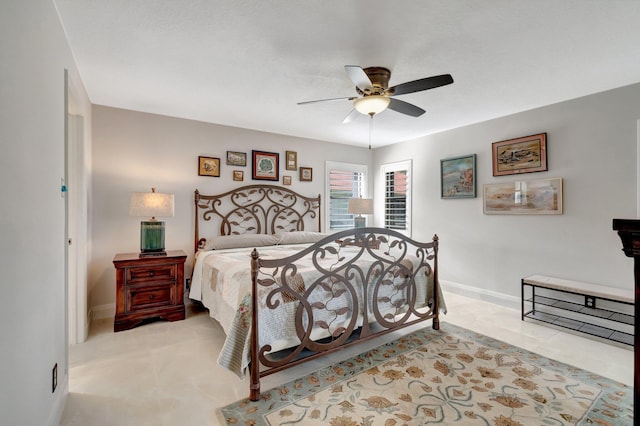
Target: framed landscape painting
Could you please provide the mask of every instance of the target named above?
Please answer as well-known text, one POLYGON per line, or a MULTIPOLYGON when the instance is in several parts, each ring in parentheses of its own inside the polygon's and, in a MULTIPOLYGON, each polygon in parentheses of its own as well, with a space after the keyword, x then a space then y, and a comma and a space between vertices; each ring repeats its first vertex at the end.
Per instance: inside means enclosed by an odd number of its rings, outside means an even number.
POLYGON ((534 172, 547 171, 547 133, 541 133, 539 134, 513 139, 492 143, 493 172, 493 176, 499 176, 534 172))
POLYGON ((257 180, 264 180, 279 181, 279 154, 277 153, 260 151, 252 150, 252 179, 257 180))
POLYGON ((551 178, 491 184, 485 184, 483 190, 483 213, 488 214, 517 214, 556 215, 563 213, 563 183, 562 178, 551 178))
POLYGON ((242 167, 246 166, 246 160, 247 154, 243 152, 229 151, 227 151, 227 156, 226 163, 227 165, 238 166, 242 166, 242 167))
POLYGON ((476 197, 476 154, 441 160, 441 198, 471 198, 476 197))

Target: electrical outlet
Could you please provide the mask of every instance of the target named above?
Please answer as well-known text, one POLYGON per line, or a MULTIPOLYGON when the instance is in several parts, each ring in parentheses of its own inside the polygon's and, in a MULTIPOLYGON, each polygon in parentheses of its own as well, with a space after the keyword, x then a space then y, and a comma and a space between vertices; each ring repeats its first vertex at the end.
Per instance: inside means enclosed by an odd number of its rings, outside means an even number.
POLYGON ((57 387, 58 377, 57 369, 58 367, 57 363, 56 363, 53 368, 52 371, 52 393, 54 393, 57 387))

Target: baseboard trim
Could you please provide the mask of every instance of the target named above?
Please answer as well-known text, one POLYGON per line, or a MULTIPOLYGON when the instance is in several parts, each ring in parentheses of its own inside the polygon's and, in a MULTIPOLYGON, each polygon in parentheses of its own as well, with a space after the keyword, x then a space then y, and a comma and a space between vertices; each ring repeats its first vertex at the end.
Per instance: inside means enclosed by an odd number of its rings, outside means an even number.
POLYGON ((439 280, 444 290, 453 293, 485 301, 510 308, 519 310, 521 307, 521 301, 519 297, 512 296, 476 287, 466 285, 450 281, 443 280, 439 280))
POLYGON ((94 306, 95 307, 90 308, 89 313, 90 320, 104 319, 105 318, 111 318, 115 317, 116 307, 115 303, 109 303, 111 304, 106 304, 94 306))
POLYGON ((84 332, 82 342, 85 342, 87 339, 89 334, 90 328, 91 323, 93 319, 93 310, 89 309, 87 313, 87 317, 85 323, 84 332))
POLYGON ((64 413, 64 409, 67 401, 68 395, 68 374, 64 374, 58 384, 58 388, 54 394, 53 408, 51 412, 48 420, 47 425, 53 426, 57 426, 61 424, 62 418, 64 413))

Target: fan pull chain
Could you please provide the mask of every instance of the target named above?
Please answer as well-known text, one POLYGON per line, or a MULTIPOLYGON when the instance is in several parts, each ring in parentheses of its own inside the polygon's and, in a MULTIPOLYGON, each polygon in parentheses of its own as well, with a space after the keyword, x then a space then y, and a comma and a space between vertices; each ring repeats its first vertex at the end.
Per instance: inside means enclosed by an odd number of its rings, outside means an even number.
POLYGON ((370 113, 369 134, 369 150, 371 150, 371 144, 373 128, 373 118, 375 114, 374 113, 370 113))

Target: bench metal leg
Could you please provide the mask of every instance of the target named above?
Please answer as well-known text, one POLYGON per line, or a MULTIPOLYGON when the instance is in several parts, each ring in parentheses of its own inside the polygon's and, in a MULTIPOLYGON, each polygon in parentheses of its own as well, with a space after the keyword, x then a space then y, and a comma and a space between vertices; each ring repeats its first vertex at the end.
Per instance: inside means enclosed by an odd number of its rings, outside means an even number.
POLYGON ((521 320, 524 321, 524 297, 525 299, 524 288, 525 285, 522 279, 521 282, 521 320))
POLYGON ((531 293, 532 295, 531 300, 532 308, 530 312, 536 313, 535 312, 535 290, 536 286, 528 283, 525 283, 523 278, 523 280, 521 280, 521 320, 524 321, 525 317, 525 286, 527 286, 531 287, 531 293))

